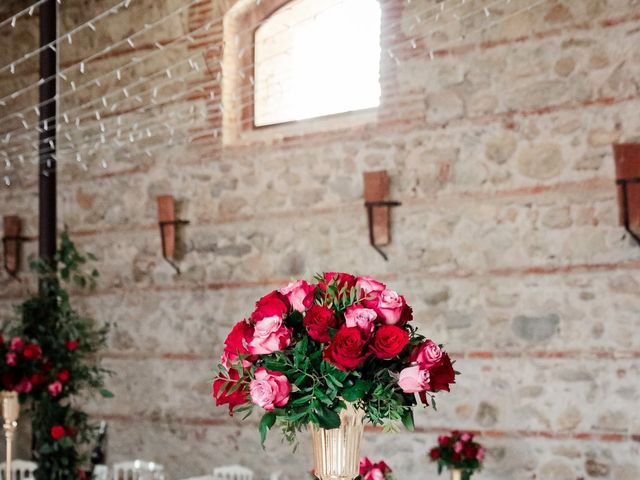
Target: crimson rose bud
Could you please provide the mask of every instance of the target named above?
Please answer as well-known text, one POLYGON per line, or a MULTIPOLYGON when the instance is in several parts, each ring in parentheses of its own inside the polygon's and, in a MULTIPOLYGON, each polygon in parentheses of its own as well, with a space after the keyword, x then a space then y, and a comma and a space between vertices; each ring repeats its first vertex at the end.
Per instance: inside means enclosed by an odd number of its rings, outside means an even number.
POLYGON ((434 460, 436 460, 440 458, 440 452, 438 448, 432 448, 429 454, 431 459, 434 460))
POLYGON ((465 457, 471 459, 475 459, 477 454, 477 449, 473 444, 467 443, 463 448, 463 452, 462 452, 465 457))
POLYGON ((24 348, 23 353, 23 355, 25 359, 33 360, 34 359, 39 359, 42 355, 42 351, 40 346, 36 344, 29 344, 24 348))
POLYGON ((58 372, 57 377, 61 382, 67 382, 69 379, 70 375, 68 370, 64 369, 58 372))
POLYGON ((56 441, 60 440, 61 438, 65 436, 65 429, 63 426, 57 425, 52 427, 51 428, 50 433, 52 438, 56 441))
POLYGON ((336 327, 337 323, 337 319, 334 313, 330 308, 323 306, 314 304, 308 309, 304 318, 303 323, 310 337, 314 340, 322 343, 326 343, 330 341, 329 330, 336 327))
MULTIPOLYGON (((443 353, 442 358, 439 364, 429 369, 430 379, 430 391, 434 392, 443 391, 450 391, 449 385, 455 383, 455 373, 449 356, 447 353, 443 353)), ((458 431, 452 433, 453 436, 457 436, 461 433, 458 431)))
POLYGON ((377 358, 384 359, 391 359, 399 354, 409 342, 409 335, 407 331, 394 325, 383 325, 376 331, 371 348, 372 351, 377 358))
POLYGON ((33 375, 32 373, 30 380, 33 385, 36 386, 43 384, 45 382, 45 378, 42 374, 38 373, 34 373, 33 375))
POLYGON ((76 349, 78 347, 79 343, 79 341, 74 339, 69 339, 71 340, 67 340, 66 345, 67 349, 72 351, 76 349))

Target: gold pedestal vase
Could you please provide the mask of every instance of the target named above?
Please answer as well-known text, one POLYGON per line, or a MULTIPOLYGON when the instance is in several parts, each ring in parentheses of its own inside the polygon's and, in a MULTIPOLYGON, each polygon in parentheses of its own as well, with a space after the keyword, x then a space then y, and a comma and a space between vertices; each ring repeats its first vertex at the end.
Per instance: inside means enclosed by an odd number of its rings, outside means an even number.
POLYGON ((20 407, 19 408, 18 396, 16 392, 0 391, 0 398, 2 406, 3 428, 5 437, 6 447, 5 474, 5 479, 11 480, 11 472, 12 450, 13 438, 18 424, 17 421, 18 420, 20 407))
POLYGON ((341 427, 328 430, 311 425, 312 442, 314 461, 314 475, 322 480, 354 480, 359 474, 360 447, 364 429, 364 412, 354 408, 353 404, 347 402, 347 408, 340 412, 341 427))

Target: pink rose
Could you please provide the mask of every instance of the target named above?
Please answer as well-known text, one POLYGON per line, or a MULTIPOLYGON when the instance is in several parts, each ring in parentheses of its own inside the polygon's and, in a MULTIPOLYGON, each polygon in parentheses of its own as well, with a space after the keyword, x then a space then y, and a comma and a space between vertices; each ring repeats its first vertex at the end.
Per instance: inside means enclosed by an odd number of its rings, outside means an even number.
POLYGON ((361 458, 359 464, 359 472, 361 476, 365 475, 367 471, 371 468, 372 468, 373 464, 369 458, 365 456, 361 458))
POLYGON ((453 448, 456 453, 460 453, 462 451, 463 447, 463 446, 462 442, 459 441, 455 443, 453 448))
POLYGON ((400 372, 398 383, 401 389, 406 393, 416 393, 424 391, 429 387, 429 374, 428 370, 425 370, 416 365, 416 366, 407 367, 400 372))
POLYGON ((347 327, 358 327, 368 336, 373 332, 375 319, 377 318, 377 314, 374 310, 357 305, 350 305, 345 312, 345 321, 347 327))
POLYGON ((461 440, 464 442, 468 442, 472 438, 470 434, 468 433, 463 433, 461 436, 461 440))
POLYGON ((384 472, 379 468, 375 467, 373 468, 372 468, 363 476, 363 480, 385 480, 384 472))
POLYGON ((478 449, 476 456, 477 460, 481 462, 484 460, 486 452, 484 448, 482 448, 482 447, 478 449))
POLYGON ((356 287, 359 291, 363 291, 365 295, 367 295, 372 292, 380 292, 385 290, 387 286, 382 283, 375 280, 368 276, 358 277, 356 281, 356 287))
POLYGON ((28 378, 24 378, 16 385, 15 390, 18 393, 28 393, 32 390, 33 386, 31 382, 28 378))
POLYGON ((62 389, 62 383, 59 381, 54 381, 54 382, 48 385, 48 390, 51 395, 51 396, 55 397, 59 395, 61 393, 62 389))
POLYGON ((10 344, 10 349, 14 351, 20 351, 24 348, 25 344, 21 337, 15 337, 11 339, 10 344))
POLYGON ((7 352, 5 357, 7 365, 12 366, 13 366, 17 365, 17 361, 18 357, 16 353, 11 352, 7 352))
POLYGON ((383 324, 394 325, 400 322, 403 310, 406 304, 404 297, 392 290, 384 290, 380 292, 373 292, 374 298, 370 301, 365 301, 365 306, 372 308, 377 312, 383 324))
POLYGON ((301 280, 289 283, 288 285, 279 291, 282 295, 286 297, 293 309, 299 312, 305 312, 313 303, 314 299, 315 285, 309 285, 305 280, 301 280))
POLYGON ((431 340, 427 340, 419 346, 418 345, 414 351, 411 359, 416 362, 424 369, 428 369, 435 365, 440 363, 442 358, 443 353, 440 347, 436 343, 431 340))
POLYGON ((262 367, 255 370, 255 378, 250 384, 250 394, 253 403, 268 411, 272 411, 276 407, 284 406, 288 403, 291 390, 290 384, 287 378, 279 372, 266 370, 262 367))
POLYGON ((249 352, 254 355, 269 354, 284 349, 290 344, 291 338, 291 334, 290 330, 283 326, 283 322, 282 317, 277 315, 263 318, 255 323, 253 339, 248 343, 249 352))

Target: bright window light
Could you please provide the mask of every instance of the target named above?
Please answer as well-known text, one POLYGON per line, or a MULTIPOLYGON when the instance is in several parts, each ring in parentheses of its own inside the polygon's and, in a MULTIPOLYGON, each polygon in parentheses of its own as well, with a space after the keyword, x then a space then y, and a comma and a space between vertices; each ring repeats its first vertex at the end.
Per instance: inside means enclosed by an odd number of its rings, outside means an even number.
POLYGON ((294 0, 277 11, 258 28, 255 34, 255 69, 254 122, 257 127, 376 107, 380 105, 380 44, 381 10, 377 0, 294 0))

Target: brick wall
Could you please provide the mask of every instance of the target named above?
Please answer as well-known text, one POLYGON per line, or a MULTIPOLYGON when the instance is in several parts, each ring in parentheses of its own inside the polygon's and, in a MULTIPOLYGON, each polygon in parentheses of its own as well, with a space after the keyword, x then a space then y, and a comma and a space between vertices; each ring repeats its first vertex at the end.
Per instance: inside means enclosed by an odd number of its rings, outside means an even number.
MULTIPOLYGON (((130 45, 118 47, 68 76, 81 84, 153 51, 155 42, 169 43, 192 30, 193 41, 180 41, 156 56, 121 72, 123 84, 112 76, 87 89, 62 97, 60 111, 76 108, 146 74, 150 79, 128 93, 148 104, 153 84, 166 104, 142 113, 135 98, 119 97, 116 109, 102 116, 113 127, 120 111, 124 138, 140 125, 173 110, 194 121, 184 128, 176 121, 176 144, 143 155, 141 148, 159 144, 154 125, 151 138, 117 144, 110 134, 107 146, 83 154, 86 172, 71 153, 61 155, 59 195, 60 225, 67 224, 78 245, 99 255, 102 277, 96 293, 78 297, 76 302, 100 320, 117 322, 104 363, 118 373, 109 383, 117 398, 86 406, 97 417, 111 422, 110 460, 139 457, 165 462, 173 479, 206 472, 214 466, 236 461, 255 468, 262 476, 280 468, 296 479, 312 466, 306 441, 295 455, 273 435, 266 452, 261 450, 254 423, 241 423, 211 406, 209 378, 229 326, 251 311, 251 302, 270 289, 320 270, 347 270, 377 276, 405 294, 423 331, 447 344, 463 374, 451 395, 440 395, 438 412, 419 412, 416 433, 367 432, 364 453, 387 460, 403 479, 438 478, 424 455, 438 434, 449 428, 474 429, 490 448, 483 478, 504 480, 602 478, 632 480, 639 478, 640 250, 618 225, 611 143, 640 139, 640 50, 640 4, 635 0, 552 0, 524 14, 510 17, 483 33, 459 37, 528 3, 515 0, 492 10, 492 17, 438 25, 415 22, 415 16, 433 2, 383 0, 383 32, 396 28, 383 46, 396 48, 382 59, 383 103, 374 119, 340 117, 305 124, 303 134, 291 127, 279 127, 223 145, 220 84, 211 85, 221 71, 221 26, 198 31, 206 22, 218 19, 234 2, 202 1, 130 45), (393 211, 393 238, 386 263, 369 247, 363 199, 362 171, 387 169, 391 178, 391 197, 404 203, 393 211), (160 256, 155 197, 166 192, 178 198, 181 217, 190 220, 182 239, 181 277, 160 256), (201 50, 208 66, 179 83, 154 74, 201 50), (194 92, 171 99, 192 87, 194 92)), ((62 66, 68 66, 188 2, 175 0, 142 0, 61 48, 62 66)), ((14 187, 0 189, 0 215, 20 214, 28 236, 37 236, 37 193, 33 165, 12 169, 14 187)), ((37 45, 36 17, 1 37, 0 64, 37 45)), ((61 5, 61 29, 67 29, 105 9, 105 2, 70 0, 61 5)), ((23 272, 21 284, 0 273, 0 315, 4 318, 34 284, 23 272)), ((0 96, 35 80, 33 62, 14 74, 0 74, 0 96)), ((100 137, 99 123, 88 109, 79 129, 64 124, 62 131, 75 139, 100 137)), ((36 101, 34 92, 0 109, 2 116, 36 101)), ((184 65, 170 72, 176 77, 190 72, 184 65)), ((3 132, 15 127, 16 119, 0 125, 3 132)), ((61 81, 61 93, 71 92, 70 83, 61 81)), ((24 246, 28 254, 36 250, 33 240, 24 246)), ((1 6, 18 9, 20 1, 1 6)))

